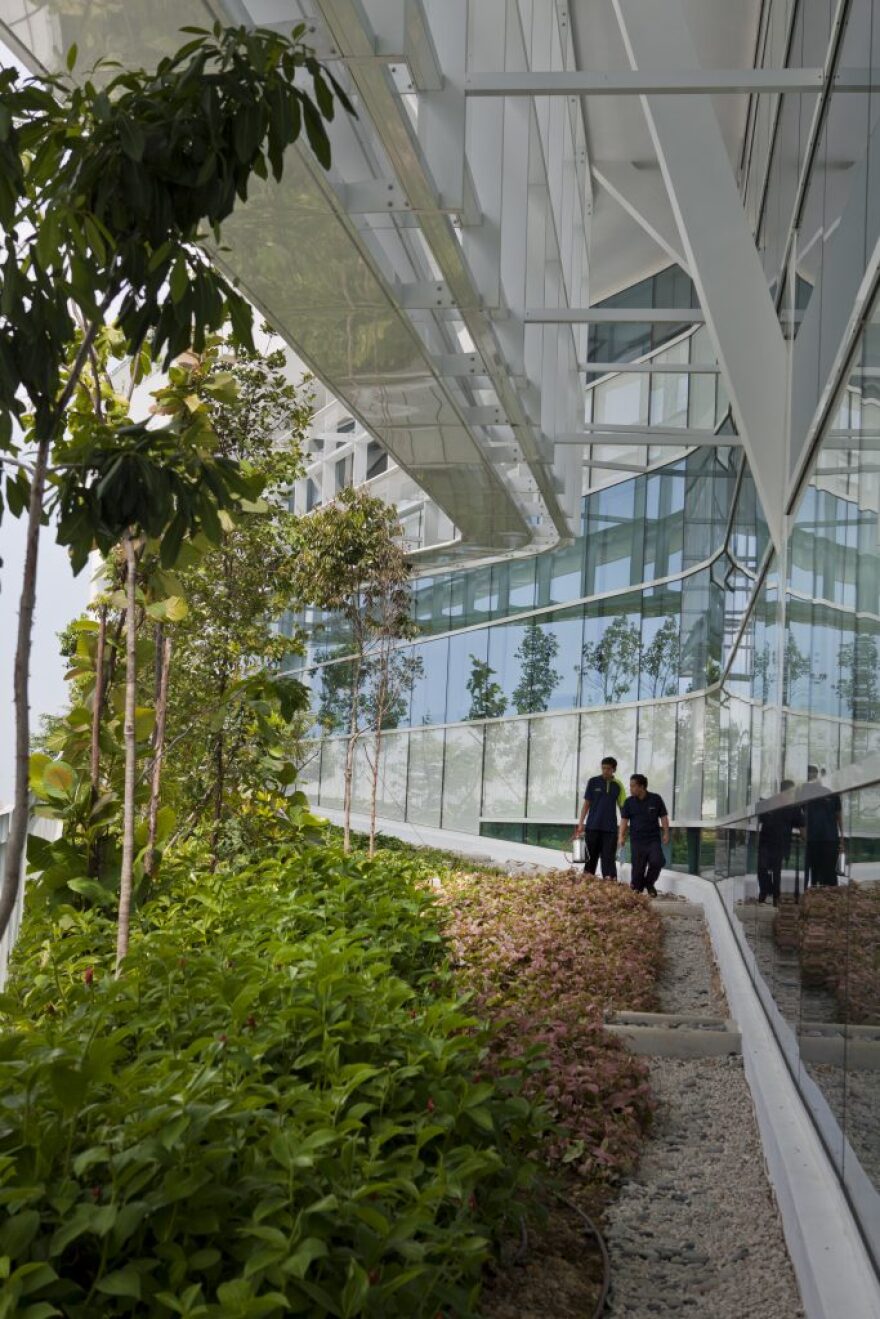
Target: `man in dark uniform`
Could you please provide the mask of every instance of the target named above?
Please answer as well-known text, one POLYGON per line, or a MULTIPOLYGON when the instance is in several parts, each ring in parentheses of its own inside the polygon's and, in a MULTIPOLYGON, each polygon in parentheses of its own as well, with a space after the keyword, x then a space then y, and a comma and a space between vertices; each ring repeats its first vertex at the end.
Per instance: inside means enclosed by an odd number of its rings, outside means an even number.
MULTIPOLYGON (((802 809, 797 806, 787 806, 759 815, 759 825, 757 871, 759 888, 758 902, 763 904, 771 896, 774 906, 778 905, 783 863, 789 856, 793 831, 802 828, 804 822, 802 809)), ((781 782, 781 791, 785 791, 795 786, 792 780, 786 779, 781 782)))
POLYGON ((844 840, 841 797, 829 792, 822 786, 817 772, 815 776, 810 775, 807 781, 817 787, 817 795, 807 800, 804 810, 806 822, 806 843, 809 862, 810 881, 813 886, 838 886, 838 856, 844 851, 844 840))
POLYGON ((623 785, 615 776, 617 761, 612 755, 602 758, 600 775, 590 778, 587 784, 575 836, 585 833, 587 854, 585 869, 586 873, 597 874, 601 858, 602 876, 607 879, 617 879, 616 858, 616 847, 618 827, 618 808, 623 806, 626 796, 623 785))
POLYGON ((632 836, 632 889, 637 892, 647 891, 650 896, 656 896, 655 884, 666 859, 661 846, 669 843, 669 821, 667 808, 659 794, 648 791, 648 780, 645 775, 636 774, 630 777, 630 795, 622 806, 619 839, 619 847, 624 847, 628 827, 632 836))

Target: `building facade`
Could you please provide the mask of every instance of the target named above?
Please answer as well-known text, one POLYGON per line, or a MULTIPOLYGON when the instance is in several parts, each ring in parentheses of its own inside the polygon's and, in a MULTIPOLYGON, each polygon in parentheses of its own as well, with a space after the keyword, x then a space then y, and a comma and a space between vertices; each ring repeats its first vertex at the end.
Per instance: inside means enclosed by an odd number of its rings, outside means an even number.
MULTIPOLYGON (((306 513, 350 484, 365 484, 399 507, 415 570, 416 638, 405 646, 411 680, 382 733, 379 820, 557 846, 572 832, 584 779, 609 752, 624 772, 644 771, 672 809, 674 866, 715 878, 771 1023, 876 1264, 880 1266, 880 1120, 876 1101, 880 1006, 880 438, 880 0, 200 0, 81 7, 70 0, 0 0, 0 37, 24 61, 59 71, 74 41, 81 70, 101 55, 143 65, 176 48, 181 24, 304 24, 316 54, 333 62, 358 108, 331 125, 332 167, 319 167, 305 145, 287 152, 283 181, 257 186, 224 228, 221 262, 321 384, 320 408, 294 508, 306 513), (819 893, 777 915, 755 902, 756 832, 771 808, 804 810, 807 842, 819 795, 842 838, 833 906, 819 893)), ((308 649, 290 663, 310 684, 315 725, 302 784, 327 809, 341 805, 348 639, 335 620, 307 618, 308 649)), ((784 868, 786 893, 800 898, 808 859, 798 838, 784 868)), ((355 808, 367 806, 369 779, 363 742, 355 765, 355 808)))

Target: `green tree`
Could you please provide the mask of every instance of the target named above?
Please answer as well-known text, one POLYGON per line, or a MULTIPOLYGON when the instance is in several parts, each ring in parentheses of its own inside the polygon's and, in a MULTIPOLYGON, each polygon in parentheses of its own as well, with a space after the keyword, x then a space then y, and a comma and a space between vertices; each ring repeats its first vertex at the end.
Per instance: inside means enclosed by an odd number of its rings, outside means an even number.
MULTIPOLYGON (((15 515, 27 510, 27 533, 15 658, 16 787, 0 906, 0 935, 5 930, 15 904, 28 823, 28 677, 40 530, 45 514, 45 494, 55 468, 53 448, 64 435, 68 408, 110 308, 114 308, 128 350, 137 359, 143 345, 166 364, 191 346, 201 352, 208 334, 230 320, 239 339, 250 341, 250 309, 242 297, 212 265, 203 244, 206 230, 219 240, 221 224, 247 192, 252 175, 281 177, 285 150, 304 128, 318 160, 326 167, 331 153, 323 120, 333 117, 334 95, 351 108, 339 86, 302 45, 303 25, 289 38, 267 29, 224 29, 218 24, 212 33, 201 30, 153 72, 121 71, 108 78, 74 82, 69 74, 22 79, 15 69, 0 70, 0 228, 6 237, 0 267, 0 451, 11 474, 6 481, 7 504, 15 515), (13 422, 26 421, 29 458, 23 461, 13 422), (312 79, 311 94, 299 84, 303 72, 312 79)), ((94 509, 87 501, 58 533, 80 563, 103 528, 88 519, 94 509)), ((178 506, 167 536, 179 545, 193 521, 193 503, 187 517, 178 506)), ((206 518, 210 495, 206 486, 197 512, 206 518)), ((76 48, 71 48, 67 70, 75 66, 76 48)), ((96 486, 93 498, 106 504, 96 486)))
POLYGON ((176 756, 168 783, 169 796, 187 833, 209 830, 212 865, 233 845, 243 845, 244 816, 253 817, 254 793, 273 757, 279 757, 286 734, 279 725, 270 750, 257 735, 260 727, 244 680, 257 673, 277 673, 296 641, 282 635, 275 622, 296 595, 297 520, 289 506, 289 488, 302 469, 302 447, 312 408, 308 385, 298 391, 288 380, 284 350, 272 345, 267 352, 233 351, 229 343, 213 345, 191 368, 191 393, 205 404, 215 438, 215 454, 253 479, 263 493, 222 517, 216 544, 188 546, 170 581, 189 606, 186 619, 176 627, 168 711, 173 748, 185 743, 186 756, 176 756))
POLYGON ((392 699, 393 659, 398 641, 413 635, 409 565, 396 511, 365 492, 348 488, 331 504, 319 508, 301 521, 294 572, 295 599, 341 617, 350 635, 349 696, 344 773, 344 848, 350 851, 350 824, 354 762, 357 744, 366 730, 372 733, 371 850, 375 834, 375 809, 382 727, 392 699))
POLYGON ((793 630, 789 629, 786 634, 783 658, 783 705, 795 705, 799 698, 798 688, 802 681, 825 682, 827 673, 813 673, 811 657, 802 653, 793 630))
POLYGON ((507 709, 507 700, 500 684, 493 680, 496 672, 488 663, 471 654, 469 658, 471 663, 471 672, 465 687, 471 698, 471 702, 467 718, 473 720, 487 719, 501 717, 507 709))
POLYGON ((834 690, 841 700, 848 715, 853 719, 862 722, 875 723, 880 722, 880 666, 878 662, 878 646, 876 637, 865 633, 840 646, 838 654, 839 677, 833 685, 834 690))
POLYGON ((594 695, 604 704, 614 704, 622 700, 631 692, 634 680, 639 672, 641 652, 639 627, 621 613, 611 620, 599 641, 585 644, 582 649, 582 669, 585 683, 591 687, 594 695))
POLYGON ((522 714, 546 711, 553 692, 561 680, 561 675, 553 666, 559 647, 558 637, 552 632, 546 631, 535 619, 527 624, 523 638, 515 654, 521 665, 519 682, 513 692, 512 699, 517 713, 522 714))
MULTIPOLYGON (((117 972, 127 951, 130 916, 138 861, 137 812, 144 776, 137 773, 144 735, 149 738, 152 756, 147 833, 146 870, 154 870, 170 657, 165 627, 186 613, 177 582, 164 568, 168 542, 172 541, 171 563, 180 557, 184 536, 207 545, 222 538, 223 522, 260 491, 262 478, 219 452, 206 401, 198 395, 198 372, 193 363, 171 367, 168 382, 154 395, 166 425, 156 430, 127 420, 127 402, 104 387, 107 335, 97 335, 87 372, 82 373, 73 397, 67 437, 55 447, 63 459, 54 492, 62 535, 66 526, 86 523, 95 529, 95 544, 105 556, 105 575, 115 587, 108 600, 121 611, 113 636, 114 665, 124 639, 125 662, 121 704, 123 761, 120 849, 117 972), (139 695, 141 665, 158 654, 153 709, 139 695), (156 638, 139 636, 146 621, 155 628, 156 638)), ((89 802, 101 801, 100 728, 104 703, 106 627, 106 602, 101 600, 94 658, 89 765, 89 802)), ((232 378, 216 376, 203 384, 206 397, 228 397, 232 378)))
POLYGON ((650 682, 650 695, 656 698, 676 694, 678 687, 678 679, 680 644, 678 619, 671 615, 666 617, 652 640, 644 650, 641 656, 641 672, 650 682))

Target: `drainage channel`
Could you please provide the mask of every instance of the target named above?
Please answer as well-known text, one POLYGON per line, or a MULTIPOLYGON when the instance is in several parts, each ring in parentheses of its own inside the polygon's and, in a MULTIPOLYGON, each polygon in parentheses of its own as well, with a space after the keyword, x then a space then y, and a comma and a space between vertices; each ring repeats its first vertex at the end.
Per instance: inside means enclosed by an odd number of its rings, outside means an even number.
POLYGON ((767 1175, 749 1087, 743 1070, 741 1035, 730 1018, 700 907, 678 899, 659 899, 655 905, 664 917, 665 968, 660 981, 659 1013, 617 1013, 606 1024, 629 1048, 647 1058, 658 1107, 653 1132, 647 1141, 636 1173, 624 1182, 606 1217, 606 1234, 611 1261, 612 1290, 607 1313, 620 1319, 677 1314, 709 1319, 797 1319, 804 1314, 780 1219, 767 1175))

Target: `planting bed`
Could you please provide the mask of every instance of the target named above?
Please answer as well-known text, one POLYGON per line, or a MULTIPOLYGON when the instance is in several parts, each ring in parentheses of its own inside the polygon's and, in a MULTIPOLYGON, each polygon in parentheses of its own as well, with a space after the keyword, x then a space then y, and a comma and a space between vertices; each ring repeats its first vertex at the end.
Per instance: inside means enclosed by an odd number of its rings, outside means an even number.
POLYGON ((546 1262, 557 1275, 560 1248, 587 1261, 554 1290, 554 1314, 582 1314, 598 1285, 577 1217, 558 1207, 548 1188, 547 1165, 594 1197, 631 1165, 652 1110, 645 1069, 601 1029, 603 1010, 651 1007, 660 956, 660 926, 647 901, 610 885, 562 874, 542 876, 462 875, 446 869, 449 859, 400 851, 348 859, 328 840, 319 846, 278 847, 246 869, 213 875, 193 864, 166 870, 161 887, 134 919, 131 953, 120 981, 112 978, 114 925, 99 909, 75 909, 34 883, 8 993, 0 1001, 0 1253, 9 1263, 0 1281, 0 1313, 31 1319, 185 1315, 193 1319, 247 1319, 251 1316, 464 1318, 505 1304, 499 1284, 480 1302, 485 1278, 509 1273, 526 1214, 529 1264, 542 1305, 548 1300, 546 1262))

